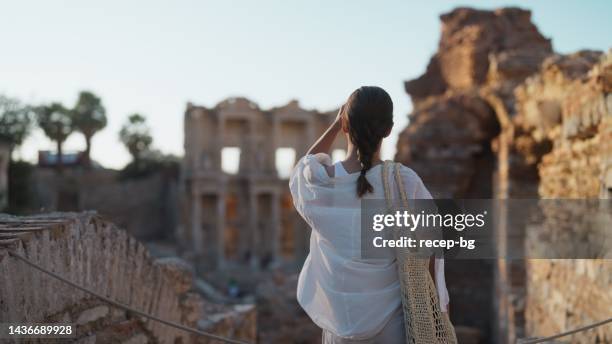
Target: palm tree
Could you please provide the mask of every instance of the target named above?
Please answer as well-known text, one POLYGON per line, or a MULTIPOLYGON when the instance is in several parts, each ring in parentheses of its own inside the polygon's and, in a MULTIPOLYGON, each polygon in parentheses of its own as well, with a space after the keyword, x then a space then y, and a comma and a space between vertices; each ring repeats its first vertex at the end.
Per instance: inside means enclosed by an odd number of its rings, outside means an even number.
POLYGON ((150 129, 146 122, 146 117, 136 113, 129 116, 127 120, 122 127, 119 133, 119 137, 121 141, 126 147, 129 152, 132 156, 135 163, 139 162, 143 152, 147 151, 150 147, 153 139, 150 133, 150 129))
POLYGON ((62 146, 64 142, 73 130, 73 117, 71 111, 66 108, 60 103, 54 103, 44 106, 40 106, 37 110, 38 123, 46 135, 57 144, 57 156, 58 154, 57 167, 58 171, 61 171, 63 166, 62 157, 63 155, 62 146))
MULTIPOLYGON (((0 140, 7 142, 11 151, 22 143, 29 133, 32 125, 32 111, 31 107, 24 105, 15 99, 0 95, 0 140)), ((11 156, 9 153, 9 160, 11 156)))
POLYGON ((89 167, 91 164, 90 155, 92 138, 97 132, 101 130, 107 125, 106 110, 102 104, 101 99, 91 92, 87 91, 82 91, 73 110, 73 125, 75 130, 80 132, 84 135, 86 143, 85 156, 85 162, 89 167))

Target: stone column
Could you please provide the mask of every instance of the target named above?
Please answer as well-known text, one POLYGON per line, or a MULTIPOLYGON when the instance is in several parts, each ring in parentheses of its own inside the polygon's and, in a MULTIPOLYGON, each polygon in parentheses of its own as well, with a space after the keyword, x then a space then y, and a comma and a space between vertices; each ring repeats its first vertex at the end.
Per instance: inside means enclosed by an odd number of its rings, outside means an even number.
MULTIPOLYGON (((506 344, 510 338, 514 337, 514 329, 511 322, 510 299, 509 294, 510 280, 507 261, 503 258, 497 260, 494 272, 495 296, 493 301, 496 313, 496 322, 494 325, 494 338, 501 344, 506 344)), ((495 174, 493 186, 494 192, 494 197, 500 200, 508 200, 509 148, 511 132, 506 127, 498 137, 497 168, 495 174)), ((507 208, 504 203, 495 209, 499 219, 498 224, 495 228, 496 248, 498 253, 498 257, 505 257, 507 252, 507 208)))
POLYGON ((250 136, 243 136, 240 141, 240 152, 239 161, 238 174, 243 175, 248 174, 252 172, 252 163, 251 165, 252 157, 251 140, 250 136))
POLYGON ((216 141, 213 146, 214 152, 212 152, 213 158, 213 170, 218 173, 222 173, 222 162, 221 151, 225 144, 223 139, 226 135, 225 130, 225 118, 218 113, 216 117, 217 121, 217 135, 214 140, 216 141))
POLYGON ((249 264, 255 268, 259 266, 258 247, 259 243, 258 222, 258 216, 257 195, 250 185, 249 190, 248 196, 249 200, 249 215, 247 232, 250 233, 248 244, 250 245, 249 250, 251 254, 249 264))
POLYGON ((193 250, 199 255, 202 251, 202 239, 201 208, 201 203, 200 196, 197 190, 193 190, 191 197, 191 205, 192 209, 191 216, 191 229, 192 233, 191 236, 193 240, 192 244, 193 246, 193 250))
POLYGON ((272 123, 270 142, 267 142, 266 153, 267 160, 267 164, 266 169, 275 176, 278 177, 278 172, 276 169, 276 156, 275 154, 278 147, 278 136, 280 135, 279 130, 279 122, 277 118, 274 118, 272 123))
POLYGON ((215 268, 223 268, 225 263, 224 240, 224 235, 226 223, 225 222, 226 218, 225 214, 226 210, 225 198, 225 190, 224 186, 217 196, 216 205, 217 218, 216 225, 216 247, 215 268))
POLYGON ((281 215, 280 206, 280 195, 278 190, 276 190, 272 193, 271 206, 272 219, 271 224, 271 248, 272 262, 275 263, 279 261, 280 255, 280 235, 281 231, 280 224, 281 223, 280 219, 281 215))
POLYGON ((239 220, 237 224, 238 228, 238 233, 237 237, 238 241, 237 246, 237 261, 242 264, 246 254, 251 250, 250 243, 250 215, 251 207, 248 189, 246 191, 241 187, 237 193, 237 211, 239 220))
POLYGON ((191 233, 192 243, 191 243, 193 251, 195 254, 195 259, 197 267, 204 266, 203 244, 202 221, 201 214, 202 208, 201 199, 201 195, 199 191, 197 182, 194 182, 191 192, 191 233))

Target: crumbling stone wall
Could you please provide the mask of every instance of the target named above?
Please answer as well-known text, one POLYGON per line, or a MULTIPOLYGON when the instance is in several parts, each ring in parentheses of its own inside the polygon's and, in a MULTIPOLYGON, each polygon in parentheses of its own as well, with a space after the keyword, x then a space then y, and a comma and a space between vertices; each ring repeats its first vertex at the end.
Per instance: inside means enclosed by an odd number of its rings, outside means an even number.
MULTIPOLYGON (((554 55, 550 41, 543 37, 531 21, 529 11, 513 8, 485 11, 460 8, 442 16, 442 33, 439 47, 422 77, 406 82, 406 90, 414 101, 409 125, 399 137, 397 159, 415 169, 436 197, 473 198, 610 198, 612 181, 610 150, 611 75, 610 56, 593 51, 583 51, 568 55, 554 55)), ((545 335, 583 325, 610 315, 600 313, 598 307, 589 308, 600 300, 610 309, 609 296, 603 296, 601 287, 610 285, 608 264, 600 261, 572 262, 531 261, 526 268, 524 260, 500 260, 490 265, 485 262, 449 262, 447 271, 451 296, 451 319, 458 325, 468 325, 481 329, 486 339, 507 342, 529 335, 545 335), (581 286, 588 281, 581 296, 569 296, 569 292, 581 289, 567 286, 570 282, 581 286), (469 285, 472 280, 479 280, 480 286, 469 285), (553 311, 555 316, 545 319, 553 311), (481 305, 494 305, 486 309, 481 305)), ((498 229, 498 237, 526 238, 523 230, 501 225, 498 229)), ((592 342, 598 337, 575 337, 577 341, 592 342)), ((504 240, 498 243, 498 250, 506 250, 504 240)))
MULTIPOLYGON (((596 52, 583 52, 566 56, 556 56, 544 63, 542 72, 528 81, 518 91, 524 108, 532 112, 525 111, 526 117, 543 118, 547 130, 541 132, 552 144, 552 150, 542 157, 539 167, 540 182, 539 195, 544 198, 610 198, 612 183, 612 147, 610 143, 612 126, 612 51, 604 55, 596 52), (555 104, 550 106, 537 108, 537 104, 555 104), (552 91, 542 94, 544 89, 552 91)), ((527 268, 527 334, 534 336, 545 336, 586 325, 608 318, 612 307, 612 295, 609 290, 612 285, 612 262, 608 253, 607 260, 529 260, 527 268)), ((580 234, 586 240, 598 240, 587 220, 563 214, 555 218, 556 222, 563 218, 566 223, 556 224, 554 229, 576 236, 580 234)), ((612 330, 608 325, 594 330, 580 333, 570 337, 572 343, 612 342, 612 330)), ((535 245, 541 232, 552 229, 545 227, 531 234, 535 238, 528 243, 535 245)))
MULTIPOLYGON (((609 289, 612 284, 612 265, 609 260, 565 260, 532 260, 528 262, 527 333, 531 336, 538 336, 542 337, 552 335, 609 318, 612 301, 612 296, 609 289)), ((608 325, 588 331, 582 332, 563 339, 568 342, 575 343, 608 343, 612 341, 612 331, 608 325)))
POLYGON ((413 111, 410 115, 410 124, 401 134, 398 142, 396 159, 409 165, 421 174, 428 187, 439 197, 490 197, 492 192, 491 185, 484 180, 483 170, 492 170, 494 166, 486 166, 493 156, 491 143, 499 134, 501 129, 508 124, 510 115, 514 112, 514 98, 513 89, 528 76, 537 71, 542 60, 552 52, 550 41, 542 36, 530 19, 531 12, 516 8, 505 8, 493 11, 484 11, 465 8, 459 8, 441 16, 442 32, 438 50, 429 63, 426 73, 416 79, 406 82, 405 87, 413 102, 413 111))
POLYGON ((111 219, 118 227, 123 228, 140 240, 156 240, 172 238, 178 222, 178 178, 164 172, 159 172, 139 178, 125 179, 119 179, 119 171, 107 169, 65 169, 60 175, 53 169, 37 167, 31 178, 35 196, 29 208, 29 213, 60 211, 76 211, 95 210, 99 213, 111 219))
MULTIPOLYGON (((551 42, 542 35, 531 21, 531 12, 516 8, 506 8, 490 11, 459 8, 441 16, 442 32, 438 50, 431 59, 425 74, 404 84, 414 104, 409 126, 401 133, 398 141, 396 160, 404 163, 416 170, 436 198, 504 198, 517 196, 510 193, 508 185, 501 185, 497 180, 506 180, 510 174, 520 175, 519 170, 510 166, 517 160, 508 158, 512 153, 513 146, 508 144, 514 136, 512 118, 516 111, 514 88, 539 69, 541 62, 552 53, 551 42), (499 167, 498 160, 507 165, 499 167)), ((479 330, 481 339, 503 341, 514 326, 514 313, 520 314, 523 308, 513 309, 509 301, 510 285, 524 283, 520 266, 499 266, 495 261, 452 261, 447 262, 447 276, 452 303, 451 318, 458 327, 468 326, 479 330), (513 282, 508 276, 511 270, 517 276, 513 282)), ((531 190, 531 196, 537 192, 537 172, 532 165, 523 176, 522 185, 511 190, 531 190), (523 184, 530 184, 531 188, 525 188, 523 184)))
POLYGON ((564 56, 550 62, 553 67, 564 63, 572 66, 556 73, 563 72, 574 76, 562 92, 550 97, 556 104, 556 122, 550 121, 548 136, 553 145, 552 151, 543 157, 539 170, 542 181, 539 190, 541 196, 560 198, 587 198, 602 197, 609 198, 609 190, 612 186, 612 166, 611 162, 612 154, 609 143, 612 121, 612 97, 610 93, 612 86, 612 54, 601 55, 597 52, 585 52, 575 55, 564 56))
MULTIPOLYGON (((577 86, 584 82, 588 72, 599 60, 601 53, 592 51, 583 51, 568 55, 552 55, 544 61, 538 73, 529 78, 515 89, 514 93, 516 98, 516 113, 511 119, 511 124, 508 128, 509 133, 512 137, 507 143, 511 151, 508 158, 512 165, 509 169, 513 172, 510 176, 510 182, 517 180, 520 172, 532 174, 536 173, 537 186, 531 190, 536 196, 543 194, 537 190, 552 182, 554 173, 538 173, 538 169, 546 168, 548 162, 563 151, 556 150, 554 154, 550 155, 554 143, 559 147, 568 145, 562 143, 558 140, 562 135, 563 127, 561 123, 568 127, 570 122, 563 119, 563 113, 573 112, 568 109, 567 100, 577 92, 577 86)), ((588 151, 584 151, 572 156, 572 161, 582 155, 581 159, 587 159, 590 155, 588 151)), ((554 194, 544 192, 551 197, 566 197, 570 195, 559 193, 554 194)), ((598 195, 596 191, 591 197, 598 195)), ((564 158, 571 157, 567 154, 564 158)), ((587 196, 583 193, 581 197, 587 196)))
POLYGON ((148 342, 171 343, 205 343, 207 340, 153 321, 145 320, 109 305, 89 295, 79 291, 28 266, 7 254, 11 250, 48 269, 112 299, 161 318, 222 335, 228 335, 254 342, 256 334, 255 310, 253 306, 213 307, 192 291, 192 274, 188 265, 177 258, 153 260, 143 245, 111 223, 92 213, 56 213, 42 216, 20 218, 5 216, 0 217, 0 322, 39 323, 75 323, 78 343, 144 343, 148 342))

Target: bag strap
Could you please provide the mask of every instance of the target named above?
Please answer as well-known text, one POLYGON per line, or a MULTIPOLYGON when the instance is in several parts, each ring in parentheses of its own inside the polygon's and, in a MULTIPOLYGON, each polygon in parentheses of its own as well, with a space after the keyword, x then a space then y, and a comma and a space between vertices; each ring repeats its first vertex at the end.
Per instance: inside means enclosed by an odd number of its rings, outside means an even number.
POLYGON ((401 163, 396 163, 390 160, 386 160, 383 164, 382 173, 382 182, 386 203, 388 208, 392 210, 393 204, 393 197, 390 189, 389 180, 389 170, 392 164, 395 182, 397 186, 400 195, 400 199, 403 207, 407 210, 409 203, 404 184, 403 180, 401 176, 401 163))
POLYGON ((382 175, 382 183, 385 197, 386 203, 388 210, 391 210, 393 207, 392 197, 389 184, 389 166, 394 163, 390 160, 387 160, 383 162, 381 177, 382 175))
POLYGON ((409 204, 407 195, 403 180, 400 172, 401 164, 399 163, 395 163, 394 165, 394 169, 395 181, 398 188, 402 204, 404 208, 404 209, 408 209, 409 204))

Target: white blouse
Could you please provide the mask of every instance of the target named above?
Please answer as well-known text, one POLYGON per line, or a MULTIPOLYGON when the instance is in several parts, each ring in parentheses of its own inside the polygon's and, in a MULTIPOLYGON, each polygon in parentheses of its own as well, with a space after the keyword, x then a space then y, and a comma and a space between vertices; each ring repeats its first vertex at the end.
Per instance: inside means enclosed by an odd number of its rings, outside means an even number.
MULTIPOLYGON (((331 165, 331 158, 326 154, 305 155, 297 164, 290 177, 290 188, 295 207, 312 229, 310 240, 310 251, 299 276, 297 292, 297 300, 316 325, 341 337, 353 339, 364 339, 374 337, 384 326, 401 305, 400 288, 394 255, 391 248, 387 259, 365 260, 360 258, 361 244, 360 198, 356 194, 356 183, 359 173, 342 173, 330 178, 323 164, 331 165)), ((412 199, 432 199, 430 194, 417 174, 409 168, 402 166, 401 172, 408 197, 412 199)), ((449 299, 444 276, 444 259, 435 259, 435 279, 442 310, 446 311, 449 299)), ((382 165, 376 165, 367 172, 366 177, 375 189, 373 193, 366 194, 363 198, 384 199, 381 175, 382 165)), ((394 181, 390 177, 390 185, 396 189, 394 181)))

